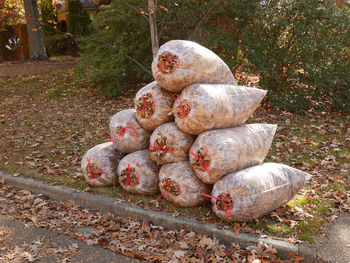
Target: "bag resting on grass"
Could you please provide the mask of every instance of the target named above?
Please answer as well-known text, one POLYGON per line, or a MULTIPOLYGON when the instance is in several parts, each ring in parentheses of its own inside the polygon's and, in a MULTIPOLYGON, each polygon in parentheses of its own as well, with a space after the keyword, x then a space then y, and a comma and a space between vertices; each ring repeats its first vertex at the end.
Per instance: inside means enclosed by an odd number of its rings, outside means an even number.
POLYGON ((201 84, 197 83, 189 86, 184 89, 174 104, 172 111, 175 117, 176 125, 183 131, 190 134, 199 134, 207 130, 232 127, 242 125, 253 113, 265 96, 267 91, 255 88, 249 87, 231 85, 215 84, 201 84))
POLYGON ((117 164, 121 157, 121 154, 117 152, 114 147, 112 142, 106 142, 95 146, 87 151, 84 155, 81 161, 81 167, 85 180, 89 185, 96 186, 105 186, 112 185, 114 179, 117 184, 116 172, 117 164))
POLYGON ((173 40, 166 43, 160 47, 157 54, 152 63, 152 69, 153 75, 158 84, 163 87, 163 88, 173 92, 180 92, 185 87, 193 83, 212 83, 237 84, 230 69, 220 57, 210 50, 194 42, 183 40, 173 40))
POLYGON ((147 148, 149 145, 150 132, 141 127, 136 118, 136 111, 133 109, 126 109, 128 110, 123 110, 115 114, 111 119, 109 124, 110 134, 111 138, 110 139, 117 150, 124 153, 128 153, 147 148))
POLYGON ((268 153, 276 131, 277 125, 271 124, 247 124, 238 127, 214 130, 207 131, 199 135, 191 147, 189 157, 190 163, 196 174, 199 179, 208 184, 213 184, 229 172, 233 172, 244 168, 262 163, 268 153))
POLYGON ((152 131, 161 124, 173 121, 174 117, 170 114, 174 102, 173 93, 170 92, 162 88, 154 81, 153 82, 139 90, 135 97, 136 117, 139 123, 143 128, 147 130, 152 131))
POLYGON ((310 179, 311 175, 287 165, 275 163, 263 163, 265 164, 255 166, 238 171, 227 175, 214 184, 212 192, 212 196, 222 200, 212 199, 212 208, 215 214, 224 221, 246 221, 260 217, 274 210, 287 203, 303 186, 306 182, 310 179))
POLYGON ((175 163, 169 163, 162 166, 159 173, 159 188, 162 193, 166 192, 163 197, 168 200, 178 205, 186 207, 191 207, 196 206, 209 201, 209 198, 202 195, 201 193, 210 194, 211 186, 205 184, 198 179, 189 165, 188 162, 177 162, 175 163))
POLYGON ((148 150, 140 150, 127 155, 120 161, 118 166, 117 171, 119 182, 123 189, 128 192, 148 195, 152 195, 159 192, 159 182, 158 177, 159 167, 154 163, 150 159, 148 150))
POLYGON ((174 122, 170 122, 161 125, 155 129, 150 138, 150 155, 151 159, 159 165, 174 162, 184 161, 188 160, 188 156, 189 150, 194 140, 193 136, 183 132, 177 128, 174 122))

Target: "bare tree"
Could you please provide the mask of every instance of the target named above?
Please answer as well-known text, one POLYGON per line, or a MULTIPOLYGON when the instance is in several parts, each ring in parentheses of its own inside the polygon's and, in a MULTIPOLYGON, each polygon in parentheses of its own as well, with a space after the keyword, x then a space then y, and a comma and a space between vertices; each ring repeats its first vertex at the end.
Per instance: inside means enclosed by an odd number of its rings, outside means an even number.
POLYGON ((157 32, 156 17, 157 0, 148 0, 149 12, 149 19, 151 35, 152 48, 152 52, 154 58, 155 57, 158 51, 159 47, 157 32))
POLYGON ((37 0, 24 0, 24 4, 25 14, 27 21, 27 29, 29 40, 29 48, 30 58, 34 59, 43 60, 48 59, 44 43, 43 37, 39 20, 39 13, 37 4, 37 0))

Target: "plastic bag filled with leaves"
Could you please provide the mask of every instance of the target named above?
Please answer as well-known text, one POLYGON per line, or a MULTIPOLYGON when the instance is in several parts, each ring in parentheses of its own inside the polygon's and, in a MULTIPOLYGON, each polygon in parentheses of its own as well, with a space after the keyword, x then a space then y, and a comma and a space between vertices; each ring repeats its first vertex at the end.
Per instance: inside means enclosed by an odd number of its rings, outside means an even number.
POLYGON ((202 193, 206 194, 210 193, 211 186, 205 184, 198 179, 195 175, 188 162, 177 162, 163 165, 160 170, 159 175, 159 183, 160 191, 164 194, 163 196, 168 200, 178 205, 186 207, 191 207, 199 205, 205 202, 209 201, 209 198, 202 195, 202 193))
POLYGON ((219 56, 210 50, 194 42, 183 40, 173 40, 166 43, 160 47, 158 52, 152 63, 152 69, 153 75, 158 84, 162 86, 163 88, 173 92, 179 92, 185 87, 193 83, 211 83, 236 84, 234 77, 230 69, 219 56))
POLYGON ((121 157, 121 153, 118 153, 111 142, 107 142, 95 146, 87 151, 83 157, 81 161, 81 167, 85 180, 89 185, 96 186, 103 186, 112 185, 114 179, 116 184, 118 183, 117 176, 116 172, 118 163, 121 157))
POLYGON ((111 137, 108 141, 112 142, 117 150, 124 153, 128 153, 143 149, 148 148, 149 144, 149 140, 151 132, 147 131, 141 127, 136 118, 136 111, 133 109, 127 109, 119 112, 112 117, 109 124, 110 133, 111 137))
POLYGON ((232 172, 254 165, 261 164, 265 158, 269 150, 278 125, 268 124, 247 124, 239 127, 207 131, 199 135, 191 147, 189 158, 191 165, 199 179, 208 184, 213 184, 226 174, 232 172))
POLYGON ((170 122, 159 126, 152 134, 150 138, 150 155, 151 159, 159 165, 174 162, 184 161, 188 160, 188 156, 189 150, 194 140, 194 136, 187 134, 183 132, 177 128, 174 122, 170 122))
POLYGON ((180 95, 175 101, 172 111, 175 117, 176 125, 183 131, 190 134, 199 134, 207 130, 232 127, 242 125, 253 113, 265 96, 267 91, 255 88, 231 85, 213 84, 194 84, 185 88, 180 95))
POLYGON ((212 192, 212 196, 218 199, 212 198, 212 207, 214 212, 217 216, 225 221, 246 221, 260 217, 280 207, 288 202, 303 186, 306 182, 310 179, 311 175, 299 170, 286 165, 274 163, 267 163, 255 166, 232 173, 230 173, 215 183, 212 192))
POLYGON ((155 81, 146 86, 139 90, 135 97, 136 117, 139 123, 143 128, 147 130, 152 131, 161 124, 173 121, 175 117, 170 113, 174 102, 173 93, 161 88, 155 81))
POLYGON ((154 163, 150 159, 148 150, 141 150, 129 154, 124 157, 119 163, 118 167, 117 172, 119 178, 119 182, 123 189, 128 192, 141 194, 148 195, 152 195, 159 192, 159 181, 158 177, 159 167, 154 163))

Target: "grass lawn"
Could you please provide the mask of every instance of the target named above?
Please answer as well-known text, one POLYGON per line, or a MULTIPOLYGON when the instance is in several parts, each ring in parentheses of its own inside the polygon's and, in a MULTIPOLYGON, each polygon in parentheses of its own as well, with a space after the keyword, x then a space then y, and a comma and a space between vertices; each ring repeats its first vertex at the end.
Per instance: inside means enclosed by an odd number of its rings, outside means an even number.
POLYGON ((249 122, 278 123, 277 133, 266 161, 273 161, 287 164, 313 174, 311 181, 286 205, 262 218, 245 223, 224 223, 212 213, 209 205, 189 209, 175 206, 163 199, 156 203, 157 196, 144 196, 126 193, 119 186, 114 193, 111 187, 89 189, 85 183, 80 170, 80 160, 87 150, 97 144, 108 140, 109 136, 108 125, 110 117, 120 110, 133 107, 133 97, 140 86, 133 88, 117 98, 108 100, 95 94, 94 89, 87 84, 86 80, 77 79, 71 70, 61 71, 26 77, 14 77, 0 80, 0 169, 13 174, 30 177, 52 183, 65 185, 79 189, 111 196, 132 202, 142 207, 158 211, 167 211, 175 215, 186 215, 194 217, 198 220, 215 223, 223 227, 228 227, 237 232, 247 232, 259 234, 267 234, 294 242, 301 240, 312 241, 336 215, 350 208, 350 115, 337 113, 309 111, 298 116, 282 111, 273 111, 266 106, 259 108, 249 122))

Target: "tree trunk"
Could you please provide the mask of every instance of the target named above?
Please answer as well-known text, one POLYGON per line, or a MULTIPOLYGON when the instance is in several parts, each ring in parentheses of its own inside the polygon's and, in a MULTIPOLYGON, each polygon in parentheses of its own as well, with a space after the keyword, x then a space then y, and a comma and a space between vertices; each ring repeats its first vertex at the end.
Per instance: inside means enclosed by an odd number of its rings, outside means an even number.
POLYGON ((37 0, 24 0, 25 15, 27 22, 27 29, 29 41, 29 48, 30 58, 33 59, 43 60, 48 59, 44 43, 43 37, 39 20, 39 13, 37 4, 37 0))
POLYGON ((157 28, 155 16, 156 12, 156 8, 155 1, 157 5, 157 0, 156 1, 152 0, 148 0, 149 12, 149 17, 151 36, 152 47, 152 51, 153 57, 155 57, 158 51, 159 47, 157 32, 157 28))

